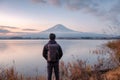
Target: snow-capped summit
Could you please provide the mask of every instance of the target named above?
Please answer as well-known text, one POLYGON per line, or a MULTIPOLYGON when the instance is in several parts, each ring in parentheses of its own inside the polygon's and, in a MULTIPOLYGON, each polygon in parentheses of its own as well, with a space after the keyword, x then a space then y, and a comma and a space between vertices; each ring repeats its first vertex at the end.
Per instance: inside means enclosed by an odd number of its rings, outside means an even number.
POLYGON ((42 32, 55 32, 53 33, 60 32, 66 32, 64 33, 69 32, 78 32, 73 30, 72 30, 68 28, 61 24, 58 24, 54 26, 53 27, 48 29, 42 32))

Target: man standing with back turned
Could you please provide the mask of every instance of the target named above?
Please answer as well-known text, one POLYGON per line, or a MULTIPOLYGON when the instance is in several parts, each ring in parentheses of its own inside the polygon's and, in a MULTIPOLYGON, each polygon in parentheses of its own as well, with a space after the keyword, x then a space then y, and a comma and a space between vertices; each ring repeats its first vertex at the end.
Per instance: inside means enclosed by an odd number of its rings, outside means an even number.
POLYGON ((54 71, 56 80, 59 80, 59 61, 61 58, 63 54, 61 47, 55 40, 56 36, 54 33, 52 33, 49 35, 49 39, 50 39, 48 43, 44 46, 43 51, 43 56, 47 61, 47 66, 48 76, 48 80, 51 80, 52 78, 52 72, 54 68, 54 71))

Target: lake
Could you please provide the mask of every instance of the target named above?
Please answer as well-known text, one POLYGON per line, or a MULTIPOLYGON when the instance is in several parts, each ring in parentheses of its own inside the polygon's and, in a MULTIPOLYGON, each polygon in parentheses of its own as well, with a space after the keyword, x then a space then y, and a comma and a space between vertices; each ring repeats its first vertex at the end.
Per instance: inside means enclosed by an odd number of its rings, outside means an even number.
MULTIPOLYGON (((20 73, 24 74, 25 75, 36 75, 34 74, 38 73, 42 75, 45 74, 46 76, 47 70, 47 65, 45 60, 42 56, 42 54, 43 46, 49 41, 47 40, 0 40, 0 65, 5 67, 14 66, 16 70, 20 73)), ((65 62, 65 63, 70 62, 76 61, 77 59, 86 60, 91 64, 95 63, 96 61, 97 55, 93 54, 92 55, 92 51, 99 47, 103 44, 108 42, 110 40, 57 40, 57 41, 61 46, 63 50, 63 56, 61 60, 65 62)))

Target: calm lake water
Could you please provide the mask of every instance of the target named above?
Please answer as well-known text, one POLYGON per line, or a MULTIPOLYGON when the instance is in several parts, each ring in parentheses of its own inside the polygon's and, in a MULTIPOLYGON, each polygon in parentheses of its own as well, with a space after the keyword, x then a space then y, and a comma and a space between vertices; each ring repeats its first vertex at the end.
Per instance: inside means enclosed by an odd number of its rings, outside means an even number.
MULTIPOLYGON (((16 70, 20 73, 27 75, 33 75, 37 73, 41 74, 41 75, 45 74, 46 76, 47 71, 46 66, 46 62, 44 58, 43 59, 42 54, 43 46, 49 41, 47 40, 0 40, 0 65, 5 67, 14 66, 16 70)), ((77 59, 87 60, 91 64, 95 63, 96 61, 97 56, 96 55, 91 53, 91 51, 96 49, 96 48, 101 46, 103 44, 108 42, 110 40, 57 40, 57 41, 61 46, 63 50, 63 56, 61 60, 67 63, 67 62, 71 62, 76 60, 77 59)))

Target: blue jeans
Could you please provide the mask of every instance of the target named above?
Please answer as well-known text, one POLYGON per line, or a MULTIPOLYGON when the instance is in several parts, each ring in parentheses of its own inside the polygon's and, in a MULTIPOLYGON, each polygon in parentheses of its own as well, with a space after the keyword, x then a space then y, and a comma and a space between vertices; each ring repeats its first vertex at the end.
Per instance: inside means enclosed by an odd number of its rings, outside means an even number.
POLYGON ((52 72, 54 68, 54 70, 56 80, 59 80, 59 62, 48 62, 47 65, 48 76, 48 80, 52 80, 52 72))

